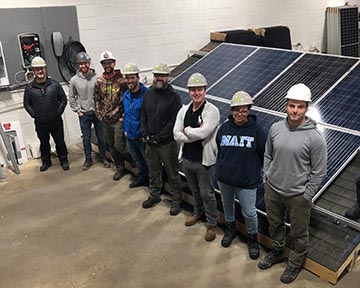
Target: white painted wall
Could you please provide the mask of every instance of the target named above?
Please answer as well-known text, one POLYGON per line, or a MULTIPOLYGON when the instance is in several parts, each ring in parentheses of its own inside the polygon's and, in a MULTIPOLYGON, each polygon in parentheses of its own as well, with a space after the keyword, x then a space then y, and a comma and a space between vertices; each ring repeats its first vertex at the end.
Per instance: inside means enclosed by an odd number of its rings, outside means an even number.
MULTIPOLYGON (((284 25, 290 28, 293 43, 301 43, 305 49, 315 46, 321 49, 325 28, 325 8, 329 6, 339 6, 349 1, 341 0, 230 0, 169 0, 165 1, 153 0, 110 0, 106 1, 94 0, 1 0, 0 8, 9 8, 51 6, 76 5, 78 14, 80 37, 82 42, 94 60, 94 68, 101 73, 101 68, 98 62, 99 55, 104 50, 111 50, 117 58, 118 66, 123 67, 126 62, 136 62, 140 68, 150 68, 158 62, 165 62, 169 64, 181 63, 187 56, 189 50, 199 49, 209 42, 210 31, 256 28, 279 25, 284 25)), ((20 120, 22 124, 25 141, 32 143, 37 142, 32 122, 21 106, 22 92, 7 94, 0 93, 0 121, 20 120), (17 107, 8 112, 2 112, 9 107, 17 107)), ((79 142, 79 135, 78 120, 67 106, 65 117, 66 122, 67 143, 71 144, 79 142)), ((360 0, 348 2, 358 5, 360 0)))

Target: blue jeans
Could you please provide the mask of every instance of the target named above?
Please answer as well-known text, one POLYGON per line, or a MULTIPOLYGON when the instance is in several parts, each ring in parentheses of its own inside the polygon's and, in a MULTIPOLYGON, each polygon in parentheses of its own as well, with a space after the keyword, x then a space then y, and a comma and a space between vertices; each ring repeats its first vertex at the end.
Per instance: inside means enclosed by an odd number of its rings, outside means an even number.
POLYGON ((235 195, 240 203, 242 215, 243 215, 247 228, 248 234, 256 234, 258 231, 258 222, 256 208, 256 195, 257 189, 243 189, 226 184, 218 181, 218 185, 220 189, 224 211, 225 219, 226 222, 231 222, 235 221, 235 195))
POLYGON ((145 143, 141 141, 138 139, 131 139, 127 138, 127 145, 130 152, 135 161, 138 168, 138 176, 137 176, 139 181, 148 181, 149 177, 149 173, 147 165, 145 158, 145 143))
POLYGON ((106 144, 104 136, 101 122, 96 117, 95 113, 91 114, 83 114, 83 115, 79 117, 80 126, 82 134, 84 151, 86 159, 90 159, 92 158, 91 153, 91 127, 93 123, 94 125, 96 136, 98 141, 99 153, 101 156, 105 156, 106 146, 106 144))

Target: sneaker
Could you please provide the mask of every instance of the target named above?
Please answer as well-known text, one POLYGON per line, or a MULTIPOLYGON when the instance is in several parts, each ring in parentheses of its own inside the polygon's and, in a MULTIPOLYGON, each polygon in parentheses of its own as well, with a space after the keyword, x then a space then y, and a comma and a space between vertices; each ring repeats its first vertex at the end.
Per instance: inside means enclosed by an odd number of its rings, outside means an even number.
POLYGON ((195 214, 193 214, 187 218, 185 222, 185 226, 191 226, 195 224, 203 218, 203 214, 199 215, 195 214))
POLYGON ((280 278, 281 282, 288 284, 289 283, 293 282, 297 277, 301 269, 301 267, 295 267, 288 265, 287 266, 285 270, 281 276, 280 278))
POLYGON ((149 181, 147 180, 138 180, 129 184, 129 188, 134 188, 144 186, 149 186, 149 181))
POLYGON ((92 159, 86 159, 83 165, 82 164, 82 169, 83 171, 87 171, 93 164, 93 163, 92 159))
POLYGON ((181 208, 180 203, 174 202, 172 202, 171 207, 169 212, 171 216, 175 216, 179 214, 181 212, 181 208))
POLYGON ((271 250, 263 259, 259 261, 258 266, 260 269, 264 270, 269 268, 274 265, 274 264, 283 262, 285 259, 283 255, 283 251, 281 251, 271 250))
POLYGON ((205 237, 205 240, 209 242, 214 240, 216 237, 216 226, 212 226, 210 225, 208 226, 204 239, 205 237))
POLYGON ((113 181, 118 181, 125 175, 124 168, 117 168, 115 174, 113 176, 113 181))
POLYGON ((159 203, 161 200, 161 198, 157 198, 150 196, 149 198, 142 203, 142 207, 145 209, 151 208, 153 206, 157 203, 159 203))
POLYGON ((109 162, 106 158, 105 156, 100 156, 99 161, 103 166, 105 168, 110 168, 111 166, 109 162))
POLYGON ((45 171, 52 166, 52 163, 50 162, 44 162, 46 163, 42 163, 42 165, 40 167, 40 172, 44 172, 45 171))
POLYGON ((70 167, 68 161, 62 161, 60 164, 62 168, 62 169, 66 171, 70 169, 70 167))
POLYGON ((349 218, 350 219, 355 220, 360 219, 360 208, 358 207, 354 207, 356 208, 350 209, 349 210, 345 212, 345 217, 349 218))

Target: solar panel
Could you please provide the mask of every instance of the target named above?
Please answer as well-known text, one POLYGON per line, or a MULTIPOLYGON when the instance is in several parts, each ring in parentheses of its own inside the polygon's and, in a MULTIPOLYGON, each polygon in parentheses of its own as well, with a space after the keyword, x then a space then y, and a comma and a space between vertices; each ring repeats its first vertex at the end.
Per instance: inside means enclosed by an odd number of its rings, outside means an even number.
POLYGON ((253 96, 269 83, 288 66, 299 57, 302 53, 284 50, 279 50, 261 48, 242 63, 228 75, 213 87, 208 90, 208 93, 212 95, 225 98, 230 99, 236 91, 242 90, 247 92, 253 96))
POLYGON ((197 72, 202 73, 206 78, 209 86, 225 75, 227 73, 240 62, 258 48, 255 47, 245 46, 225 44, 221 44, 210 53, 197 62, 187 70, 183 73, 173 80, 171 84, 180 87, 186 88, 188 78, 194 73, 197 72))
POLYGON ((360 80, 360 66, 358 65, 355 69, 348 74, 330 93, 316 104, 316 108, 321 117, 321 121, 327 123, 355 130, 360 131, 360 80))
POLYGON ((318 99, 346 72, 359 60, 353 58, 349 58, 332 56, 328 56, 317 54, 306 54, 283 74, 277 79, 267 88, 260 93, 254 100, 255 105, 272 110, 279 111, 283 111, 285 103, 284 98, 288 89, 293 85, 297 83, 303 83, 309 86, 312 92, 312 101, 316 101, 318 99))
MULTIPOLYGON (((356 153, 360 146, 360 140, 359 133, 351 133, 343 128, 359 131, 360 115, 359 111, 360 105, 360 67, 354 67, 358 60, 354 58, 331 56, 319 54, 305 54, 291 51, 267 48, 258 48, 258 50, 247 51, 248 55, 235 60, 233 55, 240 55, 247 46, 227 45, 222 45, 221 53, 215 54, 215 51, 204 58, 174 80, 172 84, 184 83, 176 87, 184 104, 190 103, 190 98, 185 85, 188 78, 192 72, 201 72, 208 78, 209 82, 207 100, 219 107, 221 118, 221 124, 231 114, 229 101, 236 90, 246 90, 251 94, 255 95, 254 100, 255 104, 251 113, 256 115, 258 124, 263 127, 265 133, 267 133, 272 124, 282 120, 285 116, 280 116, 270 110, 282 112, 285 104, 284 97, 286 92, 294 83, 306 83, 312 91, 314 108, 318 109, 321 122, 336 125, 332 127, 322 127, 328 150, 328 167, 327 174, 321 186, 320 192, 324 191, 329 184, 341 171, 356 153), (348 75, 344 76, 352 67, 353 69, 348 75), (236 49, 240 49, 241 53, 235 53, 236 49), (230 46, 231 54, 226 51, 230 46), (209 72, 210 77, 204 71, 209 72)), ((261 192, 257 203, 262 203, 261 192)))

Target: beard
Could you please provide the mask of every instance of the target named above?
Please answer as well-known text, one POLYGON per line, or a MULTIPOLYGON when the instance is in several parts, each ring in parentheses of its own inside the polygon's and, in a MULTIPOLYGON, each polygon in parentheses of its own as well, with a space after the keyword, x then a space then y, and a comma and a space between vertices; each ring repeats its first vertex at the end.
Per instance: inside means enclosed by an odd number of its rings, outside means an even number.
POLYGON ((157 89, 164 90, 167 86, 167 82, 163 81, 159 81, 159 79, 157 82, 155 79, 153 85, 155 89, 157 89))

